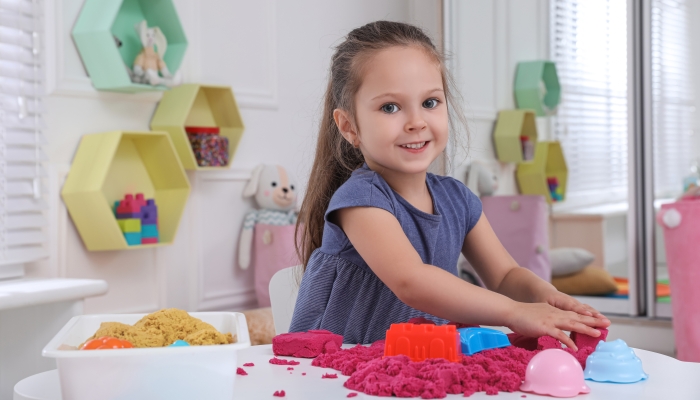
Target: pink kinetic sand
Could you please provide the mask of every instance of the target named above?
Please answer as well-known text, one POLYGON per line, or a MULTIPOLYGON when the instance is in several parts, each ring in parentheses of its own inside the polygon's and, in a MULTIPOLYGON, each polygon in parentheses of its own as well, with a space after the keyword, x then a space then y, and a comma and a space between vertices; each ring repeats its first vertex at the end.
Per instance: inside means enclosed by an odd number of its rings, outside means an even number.
POLYGON ((244 363, 243 366, 246 367, 253 367, 254 365, 254 363, 250 362, 252 363, 244 363))
POLYGON ((343 337, 326 330, 310 330, 307 332, 297 332, 281 334, 274 337, 272 341, 273 351, 275 355, 309 358, 313 358, 323 353, 332 353, 337 351, 341 348, 343 341, 343 337))
POLYGON ((338 378, 337 374, 333 374, 327 373, 322 376, 322 379, 336 379, 338 378))
MULTIPOLYGON (((463 393, 466 398, 475 392, 482 391, 489 395, 494 395, 501 391, 513 392, 518 390, 525 375, 525 370, 531 358, 540 351, 547 348, 562 348, 562 344, 554 338, 542 337, 537 339, 525 338, 515 334, 509 337, 513 343, 533 350, 512 346, 489 350, 469 356, 462 356, 461 362, 452 363, 442 359, 429 359, 419 362, 412 362, 405 356, 383 357, 384 341, 377 341, 368 347, 360 345, 330 354, 322 354, 312 361, 313 366, 332 368, 349 377, 344 386, 349 389, 363 392, 370 395, 403 397, 442 398, 449 394, 463 393)), ((577 339, 578 352, 565 348, 585 369, 585 360, 593 351, 595 346, 606 333, 597 338, 585 338, 581 334, 577 339)))
POLYGON ((607 337, 608 333, 608 329, 598 329, 601 333, 599 337, 595 338, 587 335, 579 334, 573 331, 570 336, 571 338, 579 349, 585 347, 591 347, 595 349, 599 341, 605 341, 607 337))
POLYGON ((301 363, 300 362, 293 360, 280 359, 275 357, 269 360, 270 365, 271 364, 278 365, 298 365, 301 363))
POLYGON ((284 390, 279 390, 281 391, 275 391, 273 395, 273 396, 278 397, 285 397, 286 394, 284 390))
POLYGON ((245 376, 249 374, 243 369, 239 367, 238 369, 237 367, 237 375, 240 375, 245 376))
POLYGON ((345 397, 350 398, 355 397, 359 394, 356 392, 352 392, 350 393, 345 397))

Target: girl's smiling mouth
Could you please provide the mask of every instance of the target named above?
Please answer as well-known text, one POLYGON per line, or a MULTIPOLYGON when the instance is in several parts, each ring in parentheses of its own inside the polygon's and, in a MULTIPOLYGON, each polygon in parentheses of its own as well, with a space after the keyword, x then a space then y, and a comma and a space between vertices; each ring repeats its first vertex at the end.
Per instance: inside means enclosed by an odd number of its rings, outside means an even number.
POLYGON ((421 141, 423 142, 406 143, 408 144, 398 145, 403 149, 413 153, 418 153, 423 151, 430 142, 431 141, 421 141))

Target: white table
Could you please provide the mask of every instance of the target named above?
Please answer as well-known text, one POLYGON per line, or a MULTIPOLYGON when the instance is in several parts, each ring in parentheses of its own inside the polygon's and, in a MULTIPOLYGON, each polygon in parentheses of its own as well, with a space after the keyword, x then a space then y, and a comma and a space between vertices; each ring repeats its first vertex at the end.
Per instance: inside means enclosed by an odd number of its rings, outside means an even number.
POLYGON ((84 298, 105 294, 109 288, 104 280, 78 279, 10 279, 0 281, 0 400, 8 400, 12 398, 13 388, 17 382, 26 376, 57 367, 55 361, 41 356, 42 349, 70 318, 83 313, 84 298))
MULTIPOLYGON (((294 367, 294 371, 288 371, 286 366, 268 364, 273 355, 270 345, 252 347, 238 352, 238 365, 253 361, 255 367, 243 367, 249 375, 236 377, 235 400, 277 399, 271 395, 278 390, 285 390, 286 400, 309 399, 345 399, 350 390, 344 388, 343 384, 347 378, 336 371, 311 366, 311 359, 297 359, 301 364, 294 367), (324 373, 338 373, 338 379, 321 379, 324 373)), ((615 384, 586 381, 591 389, 591 394, 578 396, 587 400, 610 399, 672 399, 676 400, 700 398, 700 364, 682 362, 666 356, 635 348, 636 353, 642 361, 645 371, 650 375, 648 380, 633 384, 615 384)), ((14 400, 61 400, 57 370, 53 370, 24 379, 15 386, 14 400)), ((469 397, 475 399, 491 399, 498 398, 522 400, 523 392, 501 393, 497 396, 488 396, 481 392, 469 397)), ((360 393, 354 399, 371 398, 378 398, 360 393)), ((553 398, 526 393, 527 398, 553 398)), ((464 398, 460 395, 447 395, 447 398, 464 398)))

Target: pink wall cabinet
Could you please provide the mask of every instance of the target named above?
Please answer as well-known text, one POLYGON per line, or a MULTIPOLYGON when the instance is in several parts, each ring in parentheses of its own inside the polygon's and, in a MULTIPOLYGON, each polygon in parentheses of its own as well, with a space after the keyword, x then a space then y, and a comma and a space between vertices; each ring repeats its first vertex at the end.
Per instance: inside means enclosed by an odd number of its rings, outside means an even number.
POLYGON ((518 195, 516 196, 490 196, 482 198, 483 211, 497 236, 506 249, 519 265, 530 270, 543 279, 549 282, 551 278, 551 269, 549 257, 548 218, 548 206, 543 196, 529 195, 518 195))
POLYGON ((663 205, 657 216, 658 223, 663 227, 667 264, 672 296, 671 304, 673 317, 673 325, 678 359, 684 361, 700 362, 700 291, 698 287, 700 283, 700 252, 697 247, 700 242, 700 200, 684 200, 663 205))

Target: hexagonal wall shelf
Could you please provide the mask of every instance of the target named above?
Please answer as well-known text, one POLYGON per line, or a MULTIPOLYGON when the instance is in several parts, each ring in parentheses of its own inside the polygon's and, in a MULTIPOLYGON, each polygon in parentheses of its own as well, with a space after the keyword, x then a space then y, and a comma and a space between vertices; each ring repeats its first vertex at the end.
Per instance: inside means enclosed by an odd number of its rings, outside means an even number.
POLYGON ((521 194, 543 195, 549 204, 554 201, 548 184, 548 178, 556 178, 560 189, 561 202, 565 199, 568 171, 562 148, 559 142, 555 141, 544 141, 537 144, 533 161, 520 163, 517 167, 516 176, 521 194))
POLYGON ((185 169, 192 170, 212 170, 226 168, 231 165, 236 149, 244 130, 244 125, 232 89, 226 86, 201 85, 197 84, 184 84, 165 92, 159 104, 151 121, 151 129, 168 132, 171 136, 173 142, 185 169), (220 167, 202 167, 198 165, 185 129, 186 126, 220 127, 220 135, 227 137, 229 142, 229 165, 220 167))
POLYGON ((174 73, 179 69, 187 47, 187 40, 172 0, 86 0, 73 30, 72 35, 85 67, 96 89, 123 92, 136 92, 166 90, 166 86, 156 86, 132 83, 128 72, 142 48, 140 39, 135 29, 136 24, 145 19, 149 27, 158 26, 167 38, 168 44, 164 60, 170 71, 174 73))
POLYGON ((114 250, 144 248, 166 245, 173 242, 190 190, 190 184, 167 132, 137 132, 115 131, 105 133, 84 135, 80 143, 62 192, 62 197, 85 245, 88 250, 114 250), (158 209, 160 243, 143 245, 128 246, 112 209, 114 202, 123 198, 125 194, 143 192, 146 198, 154 198, 158 209))
POLYGON ((498 159, 503 162, 518 162, 528 161, 524 155, 523 146, 521 139, 522 136, 528 137, 531 145, 535 146, 538 137, 534 111, 530 110, 504 110, 499 112, 494 133, 494 140, 498 159))
POLYGON ((515 82, 515 95, 517 107, 523 109, 532 109, 536 111, 537 116, 545 116, 554 114, 559 103, 561 91, 555 64, 550 61, 533 61, 518 63, 515 82))

